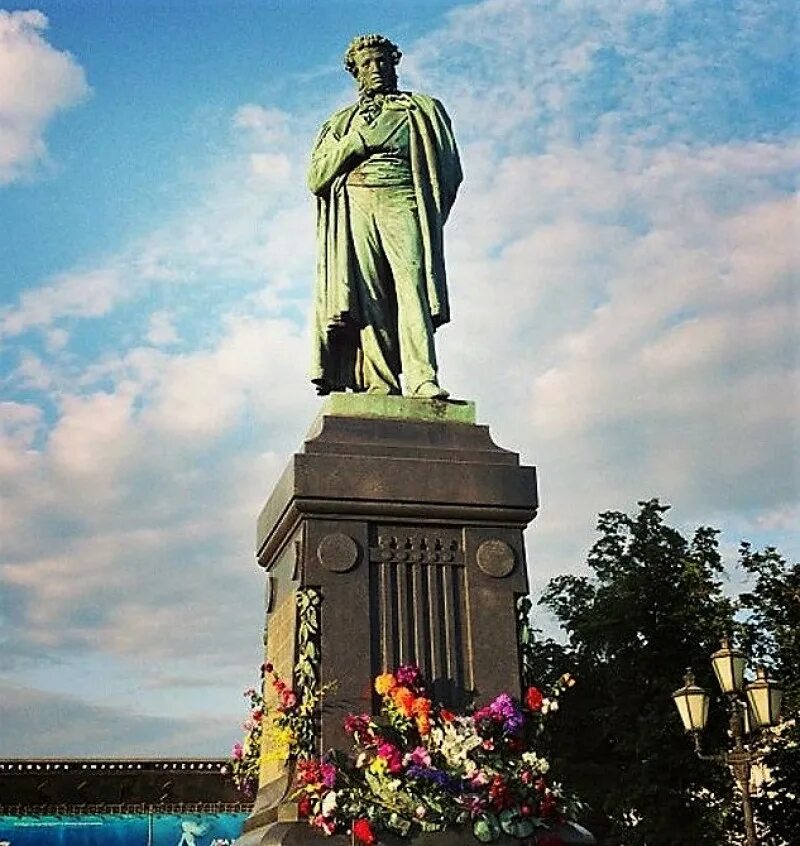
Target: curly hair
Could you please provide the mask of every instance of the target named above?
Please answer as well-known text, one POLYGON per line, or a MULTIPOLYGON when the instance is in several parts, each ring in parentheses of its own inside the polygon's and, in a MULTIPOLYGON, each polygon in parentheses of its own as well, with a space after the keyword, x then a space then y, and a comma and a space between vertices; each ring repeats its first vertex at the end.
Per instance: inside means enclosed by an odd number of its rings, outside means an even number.
POLYGON ((348 46, 344 56, 344 67, 353 77, 357 76, 356 61, 355 57, 358 52, 365 48, 378 48, 387 53, 395 66, 399 64, 402 54, 397 45, 387 38, 379 34, 373 33, 374 34, 361 35, 354 38, 348 46))

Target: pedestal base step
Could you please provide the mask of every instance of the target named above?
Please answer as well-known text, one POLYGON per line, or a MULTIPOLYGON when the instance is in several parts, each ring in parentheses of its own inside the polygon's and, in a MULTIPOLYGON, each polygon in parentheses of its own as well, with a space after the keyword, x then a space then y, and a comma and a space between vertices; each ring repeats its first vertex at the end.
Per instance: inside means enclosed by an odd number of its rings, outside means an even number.
MULTIPOLYGON (((235 846, 324 846, 352 846, 351 835, 336 835, 328 837, 313 829, 305 822, 272 823, 266 827, 247 832, 237 839, 235 846)), ((419 835, 414 839, 402 838, 385 833, 379 837, 376 846, 480 846, 480 842, 467 830, 449 830, 419 835)), ((585 828, 569 823, 562 826, 554 826, 540 836, 557 836, 564 846, 589 846, 596 843, 595 839, 585 828)), ((504 836, 493 842, 494 846, 536 846, 537 838, 519 839, 504 836)))

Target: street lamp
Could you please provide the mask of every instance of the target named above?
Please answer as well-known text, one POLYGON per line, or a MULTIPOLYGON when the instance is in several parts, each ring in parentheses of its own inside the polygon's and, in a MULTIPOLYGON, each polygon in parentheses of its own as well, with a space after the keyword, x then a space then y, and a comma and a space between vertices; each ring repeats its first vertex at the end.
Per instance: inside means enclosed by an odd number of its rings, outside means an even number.
POLYGON ((672 694, 686 732, 692 735, 696 753, 701 759, 720 761, 730 766, 741 795, 747 846, 757 846, 751 799, 750 781, 752 764, 759 756, 752 743, 745 743, 746 735, 752 731, 776 725, 779 721, 782 688, 779 683, 768 678, 764 667, 757 668, 757 680, 744 684, 745 655, 740 651, 731 647, 729 639, 724 638, 720 648, 711 657, 712 666, 722 691, 726 696, 730 718, 729 729, 734 748, 719 755, 706 755, 702 753, 700 735, 706 724, 709 699, 708 693, 696 684, 691 668, 687 669, 683 686, 672 694))
POLYGON ((684 686, 672 694, 675 703, 687 732, 692 732, 695 736, 705 728, 708 713, 709 695, 705 690, 695 684, 695 678, 691 668, 687 668, 684 678, 684 686))
POLYGON ((712 654, 711 659, 713 668, 721 689, 724 694, 740 693, 743 688, 744 673, 746 662, 745 656, 739 649, 731 648, 729 638, 725 637, 721 642, 721 648, 712 654))
POLYGON ((780 684, 773 680, 768 679, 765 668, 761 666, 757 668, 757 676, 756 680, 746 685, 745 689, 753 722, 758 728, 773 726, 779 722, 779 718, 783 692, 780 684))

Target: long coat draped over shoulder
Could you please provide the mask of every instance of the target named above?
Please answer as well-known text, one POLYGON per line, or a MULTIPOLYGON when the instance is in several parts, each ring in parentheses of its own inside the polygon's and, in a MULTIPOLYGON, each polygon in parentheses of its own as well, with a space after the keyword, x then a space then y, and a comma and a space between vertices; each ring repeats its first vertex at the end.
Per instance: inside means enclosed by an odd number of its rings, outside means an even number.
MULTIPOLYGON (((357 288, 353 281, 354 256, 345 181, 355 159, 363 158, 366 152, 362 137, 349 129, 358 110, 356 104, 336 113, 323 125, 314 146, 308 180, 310 189, 317 197, 317 259, 315 296, 312 323, 312 350, 311 379, 322 394, 348 389, 361 390, 359 337, 362 321, 357 288)), ((411 168, 423 245, 427 296, 432 324, 437 327, 449 321, 450 315, 443 249, 443 229, 462 179, 461 165, 449 118, 442 104, 433 98, 417 93, 401 93, 392 97, 397 105, 408 109, 411 168)))

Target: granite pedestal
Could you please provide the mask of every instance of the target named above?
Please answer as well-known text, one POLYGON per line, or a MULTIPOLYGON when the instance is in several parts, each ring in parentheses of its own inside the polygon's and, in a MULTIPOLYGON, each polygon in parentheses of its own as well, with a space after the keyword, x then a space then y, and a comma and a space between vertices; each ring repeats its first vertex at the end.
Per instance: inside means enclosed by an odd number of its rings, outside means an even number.
MULTIPOLYGON (((335 681, 337 686, 326 702, 317 732, 318 752, 351 745, 342 728, 344 715, 376 709, 371 682, 376 674, 407 662, 418 663, 438 699, 456 708, 484 703, 503 690, 520 695, 516 602, 528 590, 523 530, 537 513, 536 469, 520 465, 518 455, 494 444, 486 426, 475 424, 473 404, 339 393, 326 400, 300 451, 293 456, 258 518, 257 557, 267 576, 266 655, 277 666, 290 670, 297 655, 292 599, 298 589, 314 587, 320 594, 319 676, 322 683, 335 681)), ((254 812, 239 843, 243 846, 318 842, 306 823, 292 823, 293 805, 288 800, 290 772, 264 772, 254 812)), ((443 835, 423 842, 445 844, 471 841, 443 835)))

